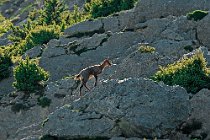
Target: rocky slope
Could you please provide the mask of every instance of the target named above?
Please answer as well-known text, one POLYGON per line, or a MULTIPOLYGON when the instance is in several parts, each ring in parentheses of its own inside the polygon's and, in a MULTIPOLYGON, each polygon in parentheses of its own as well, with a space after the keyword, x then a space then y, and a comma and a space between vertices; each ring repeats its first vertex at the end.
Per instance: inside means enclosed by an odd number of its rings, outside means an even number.
MULTIPOLYGON (((2 117, 0 119, 0 138, 3 140, 25 139, 30 140, 39 139, 40 136, 44 136, 54 139, 88 139, 101 138, 114 140, 127 138, 136 139, 147 138, 184 139, 189 140, 195 138, 204 139, 208 140, 210 136, 210 123, 208 119, 209 109, 210 92, 207 88, 194 95, 186 92, 182 87, 176 86, 171 87, 161 83, 157 83, 148 79, 159 69, 159 65, 163 66, 173 62, 179 59, 188 52, 185 47, 190 45, 194 49, 204 46, 202 49, 208 62, 209 39, 210 34, 208 29, 210 21, 210 14, 199 21, 188 20, 185 15, 189 12, 199 9, 204 10, 209 10, 210 2, 197 0, 176 0, 172 1, 166 0, 140 0, 134 9, 121 12, 109 17, 86 21, 73 26, 65 30, 64 35, 57 40, 51 40, 47 45, 40 47, 36 47, 26 52, 31 57, 41 56, 40 61, 40 66, 51 73, 51 77, 43 93, 47 97, 52 101, 49 107, 43 108, 37 105, 37 95, 33 95, 24 102, 20 92, 18 96, 11 94, 3 96, 0 100, 0 113, 2 117), (99 84, 96 88, 93 88, 90 92, 83 90, 84 96, 80 98, 78 96, 78 83, 73 80, 71 76, 78 73, 82 68, 99 63, 106 58, 110 58, 115 65, 105 70, 100 77, 99 84), (139 53, 138 48, 141 43, 147 43, 156 49, 155 53, 139 53), (17 109, 17 104, 22 105, 21 110, 17 109)), ((10 80, 0 81, 0 86, 8 84, 10 80)), ((88 86, 92 88, 93 80, 88 82, 88 86)))

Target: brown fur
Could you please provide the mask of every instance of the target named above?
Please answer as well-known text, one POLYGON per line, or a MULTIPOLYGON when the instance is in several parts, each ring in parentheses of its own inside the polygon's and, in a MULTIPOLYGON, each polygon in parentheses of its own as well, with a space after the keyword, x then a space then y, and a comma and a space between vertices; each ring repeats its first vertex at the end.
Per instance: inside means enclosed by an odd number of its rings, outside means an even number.
POLYGON ((108 66, 111 66, 111 64, 109 60, 107 59, 105 59, 102 64, 91 66, 88 67, 80 71, 79 74, 75 75, 74 80, 80 80, 82 82, 80 88, 80 96, 82 95, 81 92, 81 91, 83 87, 83 86, 87 88, 90 92, 90 90, 87 86, 86 84, 88 80, 92 78, 93 77, 95 77, 95 82, 94 86, 98 85, 97 84, 98 75, 102 73, 103 69, 108 66))

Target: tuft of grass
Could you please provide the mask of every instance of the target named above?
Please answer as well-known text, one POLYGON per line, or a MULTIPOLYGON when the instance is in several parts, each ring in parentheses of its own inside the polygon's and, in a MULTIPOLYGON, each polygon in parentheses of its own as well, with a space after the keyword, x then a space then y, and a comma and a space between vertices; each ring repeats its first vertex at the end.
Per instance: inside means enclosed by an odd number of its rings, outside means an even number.
POLYGON ((189 20, 193 20, 197 21, 203 19, 207 14, 208 16, 208 11, 196 10, 187 14, 187 19, 189 20))
POLYGON ((155 73, 152 77, 153 80, 158 81, 163 81, 165 84, 170 85, 179 85, 183 87, 189 92, 194 94, 204 88, 210 88, 210 71, 206 66, 207 64, 204 57, 203 58, 203 53, 200 51, 196 51, 194 55, 190 58, 185 58, 172 64, 167 65, 166 67, 160 67, 160 70, 155 73))
POLYGON ((142 45, 137 49, 142 53, 154 53, 155 52, 155 48, 148 45, 142 45))

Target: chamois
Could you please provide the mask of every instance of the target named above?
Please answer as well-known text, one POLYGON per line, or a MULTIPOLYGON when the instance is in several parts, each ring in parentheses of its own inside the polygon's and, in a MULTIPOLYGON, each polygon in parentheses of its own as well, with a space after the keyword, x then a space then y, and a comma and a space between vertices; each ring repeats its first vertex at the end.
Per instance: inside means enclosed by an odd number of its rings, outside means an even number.
POLYGON ((103 69, 108 66, 111 66, 111 64, 109 60, 107 59, 105 59, 101 64, 90 66, 85 68, 78 73, 80 74, 75 75, 74 80, 80 80, 81 82, 80 90, 79 94, 81 97, 82 93, 81 95, 81 91, 83 87, 83 86, 87 88, 90 92, 90 90, 87 86, 86 84, 88 80, 92 78, 93 77, 95 77, 95 80, 94 87, 97 86, 98 75, 102 73, 103 69))

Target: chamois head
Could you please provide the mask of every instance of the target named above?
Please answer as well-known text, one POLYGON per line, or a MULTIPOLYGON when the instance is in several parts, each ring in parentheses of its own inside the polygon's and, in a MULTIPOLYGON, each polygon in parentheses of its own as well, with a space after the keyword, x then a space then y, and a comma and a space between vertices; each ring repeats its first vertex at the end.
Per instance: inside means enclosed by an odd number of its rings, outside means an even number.
POLYGON ((107 66, 111 66, 112 65, 110 61, 111 60, 105 59, 103 62, 104 65, 107 66))

